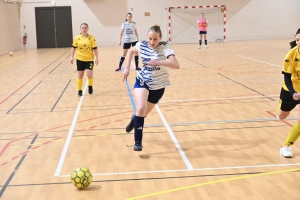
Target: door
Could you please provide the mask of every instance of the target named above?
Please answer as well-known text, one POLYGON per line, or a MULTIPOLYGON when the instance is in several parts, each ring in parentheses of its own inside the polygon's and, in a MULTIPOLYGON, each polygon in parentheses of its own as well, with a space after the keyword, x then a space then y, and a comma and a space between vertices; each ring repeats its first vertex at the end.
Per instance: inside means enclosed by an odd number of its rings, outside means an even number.
POLYGON ((72 22, 71 7, 68 6, 64 7, 35 7, 36 24, 37 46, 37 48, 52 48, 71 47, 73 38, 72 29, 72 22))

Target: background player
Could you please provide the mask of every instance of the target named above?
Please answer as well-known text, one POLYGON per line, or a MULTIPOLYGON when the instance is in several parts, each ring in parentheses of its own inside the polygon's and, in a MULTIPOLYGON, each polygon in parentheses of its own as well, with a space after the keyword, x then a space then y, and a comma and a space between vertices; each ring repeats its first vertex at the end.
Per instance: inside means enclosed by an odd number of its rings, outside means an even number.
MULTIPOLYGON (((120 46, 121 44, 122 37, 124 33, 124 36, 123 53, 121 58, 120 59, 118 68, 114 71, 118 71, 121 70, 121 67, 125 59, 125 57, 127 53, 131 46, 135 46, 138 40, 138 35, 136 27, 136 23, 132 21, 132 14, 130 13, 129 12, 126 16, 126 20, 123 24, 122 22, 120 38, 119 43, 120 46)), ((140 68, 138 66, 138 55, 136 52, 135 56, 135 60, 136 70, 140 70, 140 68)))
POLYGON ((204 13, 201 13, 201 15, 197 22, 198 26, 199 34, 200 38, 199 39, 199 47, 197 48, 201 49, 202 41, 202 37, 204 34, 204 40, 206 47, 207 48, 208 48, 206 36, 207 35, 208 19, 207 21, 204 17, 204 13))
MULTIPOLYGON (((282 120, 289 116, 291 110, 295 108, 298 103, 299 105, 300 93, 299 95, 300 89, 300 81, 299 77, 300 73, 300 52, 299 54, 300 46, 300 28, 296 33, 296 46, 292 48, 285 57, 284 62, 283 69, 282 73, 284 74, 284 79, 280 95, 280 108, 278 114, 278 118, 282 120)), ((298 116, 297 121, 292 128, 288 136, 280 149, 280 155, 287 157, 293 157, 292 151, 290 146, 294 144, 298 138, 300 134, 300 108, 298 105, 298 116)))
POLYGON ((95 39, 92 35, 88 34, 88 32, 89 28, 87 23, 81 23, 80 28, 81 34, 77 35, 74 39, 71 50, 71 64, 73 64, 75 51, 76 49, 76 62, 78 74, 77 84, 78 88, 78 96, 82 96, 82 86, 84 73, 86 70, 86 74, 88 78, 88 90, 89 94, 93 94, 93 72, 94 64, 98 65, 98 53, 97 44, 95 39))

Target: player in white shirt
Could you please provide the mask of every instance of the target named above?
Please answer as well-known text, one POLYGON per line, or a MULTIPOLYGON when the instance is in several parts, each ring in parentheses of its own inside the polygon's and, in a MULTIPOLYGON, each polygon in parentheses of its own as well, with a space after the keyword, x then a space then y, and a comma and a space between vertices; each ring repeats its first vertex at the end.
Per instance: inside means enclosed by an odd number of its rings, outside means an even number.
POLYGON ((127 64, 127 66, 123 72, 125 81, 129 75, 130 69, 131 61, 134 55, 139 52, 143 63, 143 67, 141 72, 137 75, 136 80, 134 87, 134 95, 136 99, 137 109, 130 122, 126 128, 126 131, 129 132, 134 128, 134 141, 135 139, 134 151, 142 151, 142 139, 143 135, 144 119, 150 112, 159 101, 163 95, 166 87, 170 85, 169 74, 167 68, 179 69, 180 65, 175 57, 174 52, 169 46, 168 42, 161 42, 162 36, 161 30, 159 26, 155 25, 150 28, 148 32, 148 40, 146 41, 137 42, 136 46, 132 47, 129 52, 129 58, 127 64))
MULTIPOLYGON (((135 46, 138 41, 138 35, 136 25, 136 23, 132 21, 132 15, 131 13, 127 13, 126 17, 126 21, 123 23, 122 24, 121 28, 121 32, 120 36, 119 45, 121 45, 121 41, 124 33, 123 44, 123 54, 120 59, 118 68, 114 71, 120 71, 126 55, 131 46, 135 46)), ((138 66, 138 54, 135 54, 135 58, 136 70, 141 70, 138 66)))

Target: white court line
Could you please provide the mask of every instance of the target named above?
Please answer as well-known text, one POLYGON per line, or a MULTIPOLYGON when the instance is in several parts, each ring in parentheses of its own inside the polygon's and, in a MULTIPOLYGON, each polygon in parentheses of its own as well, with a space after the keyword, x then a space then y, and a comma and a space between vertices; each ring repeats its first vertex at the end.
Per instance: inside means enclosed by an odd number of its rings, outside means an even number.
POLYGON ((262 63, 267 64, 278 67, 283 67, 281 66, 270 63, 258 60, 250 58, 240 55, 237 55, 240 57, 251 60, 262 63))
POLYGON ((80 98, 80 100, 77 107, 72 123, 70 128, 69 131, 64 147, 58 164, 55 172, 54 176, 59 176, 64 162, 69 145, 71 140, 72 136, 77 120, 81 106, 88 83, 88 81, 86 81, 86 83, 84 87, 83 94, 80 98))
POLYGON ((279 95, 269 95, 267 96, 250 96, 236 97, 220 98, 203 98, 195 99, 179 100, 175 100, 163 101, 159 101, 162 103, 177 102, 181 102, 198 101, 206 101, 223 100, 240 99, 262 98, 277 97, 279 97, 279 95))
MULTIPOLYGON (((300 163, 291 163, 293 164, 287 163, 289 164, 273 164, 259 165, 241 166, 230 166, 224 167, 206 168, 197 168, 189 170, 190 169, 172 170, 162 170, 144 171, 126 172, 107 173, 105 173, 91 174, 94 176, 100 176, 119 175, 138 174, 142 174, 161 173, 166 173, 179 172, 198 171, 220 170, 233 169, 241 169, 254 168, 273 167, 274 167, 295 166, 300 165, 300 163)), ((62 175, 58 177, 69 177, 72 175, 62 175)))
MULTIPOLYGON (((171 129, 168 123, 164 117, 162 113, 157 104, 156 103, 155 107, 163 122, 166 128, 176 147, 184 161, 189 170, 192 170, 193 169, 192 165, 182 149, 174 134, 171 129)), ((135 67, 132 62, 131 61, 131 65, 133 65, 134 67, 135 69, 135 67)), ((137 74, 140 72, 136 72, 137 74)))
POLYGON ((164 117, 157 104, 156 103, 155 107, 162 120, 172 139, 175 145, 184 161, 189 170, 195 169, 192 166, 192 165, 182 149, 174 134, 171 129, 168 123, 164 117))

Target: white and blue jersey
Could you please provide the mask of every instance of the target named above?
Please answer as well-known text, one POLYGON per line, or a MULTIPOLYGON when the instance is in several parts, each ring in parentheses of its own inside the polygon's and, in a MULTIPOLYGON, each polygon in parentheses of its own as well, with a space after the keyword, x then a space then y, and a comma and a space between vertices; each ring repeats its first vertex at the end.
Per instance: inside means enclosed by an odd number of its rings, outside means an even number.
POLYGON ((128 21, 127 21, 123 23, 122 24, 121 29, 124 30, 124 38, 123 36, 124 40, 123 43, 130 43, 138 41, 137 36, 135 32, 136 28, 136 23, 134 22, 128 23, 128 21))
POLYGON ((169 56, 174 55, 174 51, 170 48, 168 42, 159 42, 158 46, 154 49, 150 47, 149 42, 144 40, 140 42, 136 42, 135 48, 140 52, 141 60, 142 58, 143 67, 141 71, 137 76, 137 78, 141 81, 139 82, 144 82, 149 88, 149 90, 156 90, 164 88, 170 85, 169 74, 167 69, 168 68, 164 66, 152 65, 154 66, 149 66, 148 64, 150 60, 155 60, 162 61, 166 60, 169 56))

